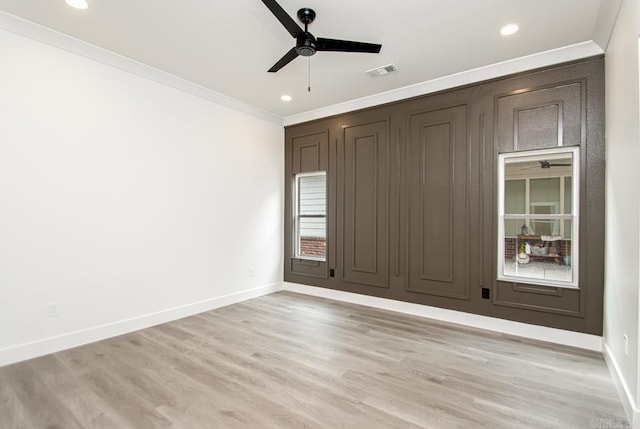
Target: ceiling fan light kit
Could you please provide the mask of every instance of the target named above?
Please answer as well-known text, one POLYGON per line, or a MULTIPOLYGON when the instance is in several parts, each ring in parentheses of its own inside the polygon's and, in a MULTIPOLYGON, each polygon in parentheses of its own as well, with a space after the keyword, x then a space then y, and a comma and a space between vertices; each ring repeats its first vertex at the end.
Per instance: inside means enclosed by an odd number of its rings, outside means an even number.
POLYGON ((311 8, 302 8, 298 10, 297 15, 298 19, 304 24, 304 30, 300 27, 282 7, 274 0, 262 0, 265 5, 296 40, 296 45, 291 49, 277 62, 267 72, 276 72, 299 56, 309 57, 320 51, 347 52, 374 53, 379 53, 382 46, 378 44, 322 38, 317 38, 308 31, 308 25, 314 21, 316 14, 311 8))

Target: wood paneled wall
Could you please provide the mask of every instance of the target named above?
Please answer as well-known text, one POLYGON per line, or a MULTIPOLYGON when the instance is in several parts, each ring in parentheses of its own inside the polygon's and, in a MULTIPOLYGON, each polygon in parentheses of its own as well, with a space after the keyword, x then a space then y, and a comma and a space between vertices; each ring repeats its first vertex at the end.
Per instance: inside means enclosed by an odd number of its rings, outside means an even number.
POLYGON ((286 152, 285 281, 305 284, 400 300, 598 335, 602 334, 604 211, 604 58, 593 58, 359 111, 286 127, 286 152), (497 281, 497 161, 499 153, 556 147, 580 146, 580 286, 578 290, 497 281), (293 256, 292 217, 293 177, 297 172, 328 171, 328 233, 326 262, 296 260, 293 256), (490 289, 489 299, 482 299, 482 288, 490 289))

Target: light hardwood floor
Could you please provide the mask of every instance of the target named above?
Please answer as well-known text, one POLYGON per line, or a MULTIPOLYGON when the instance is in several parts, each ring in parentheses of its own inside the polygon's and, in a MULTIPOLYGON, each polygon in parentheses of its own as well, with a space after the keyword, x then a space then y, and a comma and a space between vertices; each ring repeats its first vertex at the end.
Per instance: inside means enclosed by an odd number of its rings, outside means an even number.
POLYGON ((567 428, 626 427, 623 409, 601 354, 530 341, 405 315, 286 292, 280 292, 177 321, 43 357, 0 368, 0 428, 301 428, 567 428))

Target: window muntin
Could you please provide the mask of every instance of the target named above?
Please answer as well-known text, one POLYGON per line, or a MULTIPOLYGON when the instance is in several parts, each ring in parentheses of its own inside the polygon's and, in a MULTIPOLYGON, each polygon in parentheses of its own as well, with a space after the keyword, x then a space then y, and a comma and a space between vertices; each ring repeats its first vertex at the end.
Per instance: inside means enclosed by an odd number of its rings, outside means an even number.
POLYGON ((326 261, 326 239, 327 235, 326 218, 326 172, 314 172, 312 173, 300 173, 295 176, 294 234, 295 244, 294 242, 295 257, 299 259, 326 261))
POLYGON ((498 208, 499 219, 498 232, 498 280, 572 288, 578 288, 578 259, 579 149, 574 147, 504 154, 499 155, 498 208))

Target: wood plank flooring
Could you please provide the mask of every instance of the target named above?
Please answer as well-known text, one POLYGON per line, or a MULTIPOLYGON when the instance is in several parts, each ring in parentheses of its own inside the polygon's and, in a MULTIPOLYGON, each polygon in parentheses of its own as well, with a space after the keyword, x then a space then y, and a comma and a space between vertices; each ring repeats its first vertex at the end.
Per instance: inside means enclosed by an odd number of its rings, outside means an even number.
POLYGON ((601 354, 530 341, 385 311, 286 292, 280 292, 126 335, 0 368, 0 428, 461 428, 563 428, 626 427, 624 412, 601 354))

